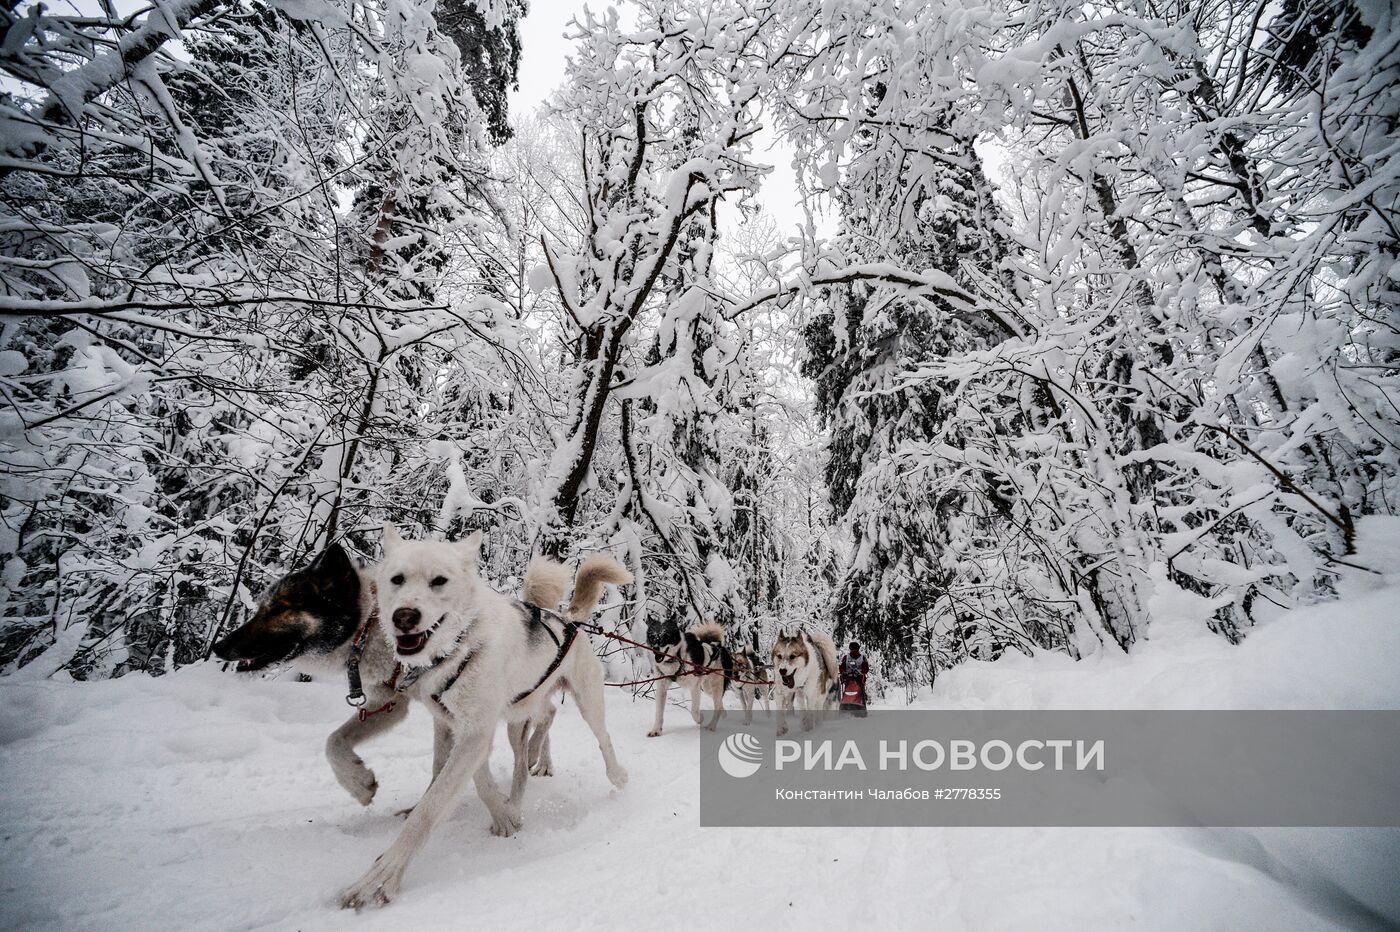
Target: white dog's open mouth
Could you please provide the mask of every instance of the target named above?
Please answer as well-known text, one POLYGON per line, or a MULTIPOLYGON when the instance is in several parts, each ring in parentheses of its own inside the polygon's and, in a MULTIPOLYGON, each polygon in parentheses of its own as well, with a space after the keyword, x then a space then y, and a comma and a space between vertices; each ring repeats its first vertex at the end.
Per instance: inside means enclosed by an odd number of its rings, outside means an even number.
POLYGON ((782 671, 780 674, 781 681, 786 688, 795 688, 795 672, 788 672, 782 671))
POLYGON ((402 656, 410 656, 420 653, 426 646, 431 636, 441 624, 445 618, 445 614, 439 621, 429 628, 405 634, 397 634, 395 637, 397 653, 402 656))

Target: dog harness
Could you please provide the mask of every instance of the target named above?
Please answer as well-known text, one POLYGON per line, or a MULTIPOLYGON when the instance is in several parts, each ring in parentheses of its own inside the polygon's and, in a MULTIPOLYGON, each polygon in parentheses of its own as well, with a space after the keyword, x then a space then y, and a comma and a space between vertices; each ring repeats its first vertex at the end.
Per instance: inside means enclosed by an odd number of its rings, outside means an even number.
MULTIPOLYGON (((351 687, 346 701, 359 709, 359 718, 362 723, 375 715, 392 711, 398 704, 398 698, 390 699, 377 709, 363 709, 366 699, 362 688, 359 666, 364 644, 369 631, 377 620, 377 608, 355 634, 351 647, 351 655, 347 663, 347 676, 351 687)), ((530 605, 531 621, 545 630, 557 646, 556 654, 544 673, 533 686, 515 696, 511 701, 512 705, 520 703, 536 692, 560 667, 575 639, 581 625, 577 622, 565 622, 562 639, 544 620, 542 611, 538 606, 530 605)), ((400 696, 436 664, 425 667, 413 667, 405 673, 403 665, 398 663, 390 679, 382 684, 400 696)), ((450 714, 441 699, 460 679, 477 654, 473 650, 462 658, 455 671, 430 698, 450 714)), ((460 637, 453 646, 454 651, 460 642, 460 637)), ((442 659, 452 656, 451 649, 442 659)))
MULTIPOLYGON (((574 622, 564 622, 564 635, 562 639, 544 622, 541 607, 529 605, 532 623, 543 627, 555 642, 558 648, 557 653, 544 673, 533 686, 515 696, 511 701, 511 706, 520 703, 536 692, 559 668, 573 643, 580 625, 574 622)), ((431 698, 446 711, 450 712, 440 699, 460 678, 475 656, 475 652, 471 652, 463 659, 454 673, 431 698)))
POLYGON ((537 606, 531 605, 531 622, 544 628, 555 642, 558 648, 556 655, 544 673, 532 687, 520 693, 511 701, 512 705, 519 704, 538 690, 559 668, 572 645, 580 626, 575 622, 565 622, 562 640, 543 619, 541 609, 537 606))

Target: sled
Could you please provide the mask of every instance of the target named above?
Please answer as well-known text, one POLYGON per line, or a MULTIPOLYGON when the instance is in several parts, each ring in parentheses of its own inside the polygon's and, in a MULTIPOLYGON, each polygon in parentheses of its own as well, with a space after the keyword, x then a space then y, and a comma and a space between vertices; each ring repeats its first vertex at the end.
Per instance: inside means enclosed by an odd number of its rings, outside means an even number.
POLYGON ((867 713, 865 690, 863 677, 855 675, 848 675, 844 680, 839 698, 840 710, 844 712, 850 712, 859 717, 865 717, 867 713))

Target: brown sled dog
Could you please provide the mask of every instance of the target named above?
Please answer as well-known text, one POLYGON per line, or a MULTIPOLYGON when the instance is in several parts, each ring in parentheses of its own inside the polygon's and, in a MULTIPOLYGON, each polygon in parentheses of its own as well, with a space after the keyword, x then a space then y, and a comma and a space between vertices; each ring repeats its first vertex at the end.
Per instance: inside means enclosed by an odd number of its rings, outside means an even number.
POLYGON ((765 713, 771 710, 770 699, 772 685, 764 685, 762 681, 767 680, 767 669, 756 649, 744 649, 733 652, 733 661, 735 685, 745 714, 744 725, 752 725, 752 715, 756 699, 761 696, 765 713))

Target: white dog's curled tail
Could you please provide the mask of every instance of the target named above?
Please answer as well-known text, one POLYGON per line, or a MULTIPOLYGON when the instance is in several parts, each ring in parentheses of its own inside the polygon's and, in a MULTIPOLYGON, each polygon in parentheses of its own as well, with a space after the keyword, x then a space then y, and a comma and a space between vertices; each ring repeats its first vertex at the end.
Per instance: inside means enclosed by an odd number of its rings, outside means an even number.
POLYGON ((568 593, 570 581, 568 567, 554 560, 543 556, 536 556, 530 561, 525 572, 522 585, 521 600, 527 604, 555 612, 568 593))
POLYGON ((584 559, 580 565, 574 583, 574 587, 567 614, 571 620, 583 620, 592 614, 602 596, 604 584, 624 585, 631 582, 633 577, 621 563, 606 554, 592 554, 584 559))

